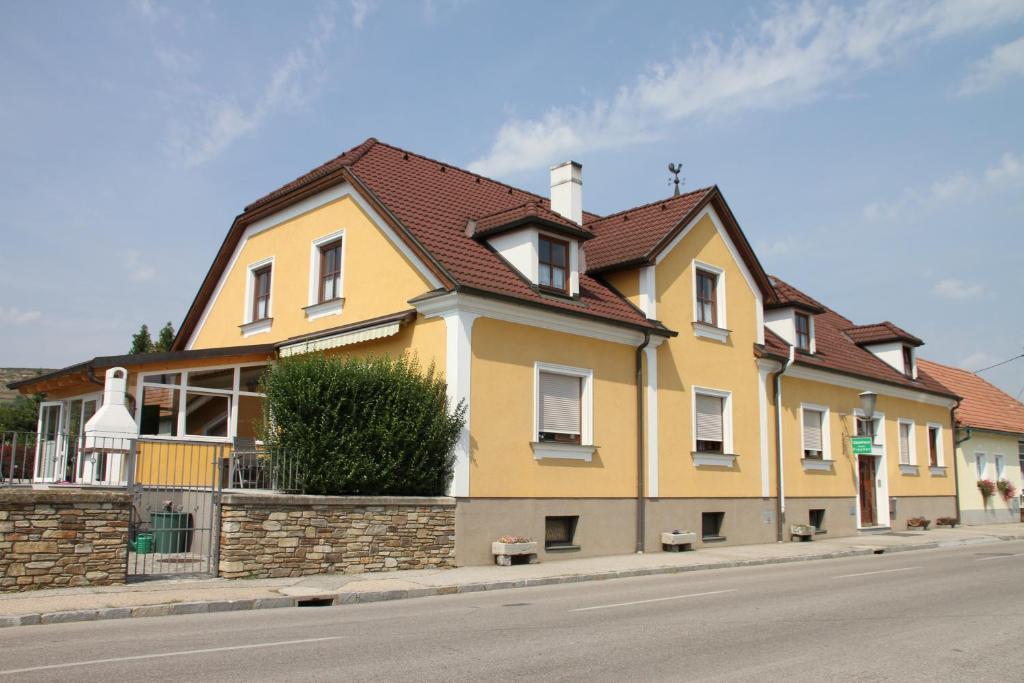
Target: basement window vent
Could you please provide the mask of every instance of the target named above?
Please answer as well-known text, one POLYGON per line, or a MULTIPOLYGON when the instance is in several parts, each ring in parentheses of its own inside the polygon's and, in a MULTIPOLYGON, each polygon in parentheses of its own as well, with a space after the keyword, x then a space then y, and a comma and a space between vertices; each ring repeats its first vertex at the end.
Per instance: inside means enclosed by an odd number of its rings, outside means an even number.
POLYGON ((545 518, 545 550, 574 550, 580 547, 574 544, 574 539, 579 517, 575 516, 554 516, 545 518))
POLYGON ((704 512, 702 515, 702 541, 721 541, 726 539, 721 533, 724 520, 724 512, 704 512))
POLYGON ((827 533, 824 527, 825 517, 825 509, 809 509, 809 524, 815 528, 817 533, 827 533))

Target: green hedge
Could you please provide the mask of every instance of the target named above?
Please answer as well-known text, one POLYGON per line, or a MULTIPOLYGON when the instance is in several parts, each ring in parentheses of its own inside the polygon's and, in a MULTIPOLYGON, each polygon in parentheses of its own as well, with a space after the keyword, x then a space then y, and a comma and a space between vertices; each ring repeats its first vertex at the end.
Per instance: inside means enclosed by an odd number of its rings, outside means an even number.
POLYGON ((436 374, 433 364, 423 371, 415 358, 341 358, 312 353, 283 359, 264 375, 266 423, 273 426, 265 436, 269 446, 296 468, 302 493, 325 495, 444 495, 451 479, 454 462, 454 448, 465 421, 465 406, 460 403, 453 411, 447 399, 445 381, 436 374))

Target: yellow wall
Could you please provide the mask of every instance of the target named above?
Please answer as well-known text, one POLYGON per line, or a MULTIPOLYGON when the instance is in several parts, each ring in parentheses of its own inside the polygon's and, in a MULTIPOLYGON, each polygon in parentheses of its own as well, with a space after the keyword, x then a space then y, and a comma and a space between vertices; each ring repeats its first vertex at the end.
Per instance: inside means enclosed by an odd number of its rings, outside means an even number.
POLYGON ((240 247, 241 251, 192 347, 196 349, 273 342, 408 309, 408 300, 431 289, 430 285, 351 198, 345 197, 252 236, 240 247), (309 303, 310 254, 312 241, 343 229, 345 230, 343 273, 344 311, 339 315, 331 315, 308 321, 303 310, 309 303), (273 323, 270 332, 243 337, 239 328, 251 303, 245 300, 249 265, 271 256, 275 259, 273 263, 271 313, 273 323))
POLYGON ((386 355, 396 357, 407 354, 416 356, 424 370, 433 362, 437 371, 443 374, 446 368, 446 324, 441 318, 425 319, 418 315, 414 324, 403 325, 398 334, 370 342, 337 348, 326 353, 329 355, 365 357, 386 355))
MULTIPOLYGON (((658 349, 660 497, 741 497, 761 495, 761 461, 759 432, 758 371, 752 347, 757 340, 757 301, 730 252, 709 218, 705 217, 673 249, 656 268, 657 317, 669 328, 678 332, 679 336, 666 341, 658 349), (693 463, 693 420, 692 389, 696 387, 732 391, 733 450, 738 456, 734 469, 695 467, 693 463), (693 259, 725 269, 727 325, 731 332, 727 343, 696 337, 692 325, 694 318, 693 259)), ((640 273, 631 271, 637 279, 640 273)))
MULTIPOLYGON (((1020 492, 1023 485, 1018 456, 1018 439, 1023 438, 1015 435, 977 430, 971 430, 969 439, 960 445, 957 450, 959 465, 961 508, 965 510, 980 510, 985 508, 982 497, 977 487, 976 453, 981 452, 986 454, 986 464, 985 477, 994 481, 997 479, 995 467, 995 454, 1004 455, 1004 478, 1008 479, 1020 492)), ((988 508, 1006 509, 1008 504, 1002 500, 998 491, 988 502, 988 508)))
MULTIPOLYGON (((215 485, 214 463, 218 458, 222 459, 230 457, 231 445, 222 443, 200 444, 169 441, 139 441, 136 471, 136 482, 147 485, 175 487, 210 487, 215 485)), ((229 484, 224 482, 225 488, 229 484)))
POLYGON ((471 451, 470 496, 488 497, 634 497, 636 488, 636 439, 634 353, 631 347, 489 319, 476 319, 472 331, 473 351, 471 385, 472 408, 470 429, 471 451), (535 460, 530 444, 534 439, 534 362, 545 362, 593 370, 593 436, 597 449, 591 462, 557 459, 535 460))

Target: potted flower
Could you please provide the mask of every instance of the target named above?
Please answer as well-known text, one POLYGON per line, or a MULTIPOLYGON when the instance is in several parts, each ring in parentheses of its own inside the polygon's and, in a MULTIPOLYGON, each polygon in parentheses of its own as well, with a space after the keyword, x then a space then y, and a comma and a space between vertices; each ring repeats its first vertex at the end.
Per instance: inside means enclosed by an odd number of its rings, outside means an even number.
POLYGON ((982 479, 977 482, 977 486, 983 498, 983 504, 987 507, 989 500, 996 492, 996 484, 992 480, 986 479, 982 479))
POLYGON ((915 528, 926 530, 928 530, 932 520, 919 516, 908 519, 907 524, 908 529, 915 528))
POLYGON ((1004 502, 1009 503, 1009 501, 1016 497, 1017 493, 1016 487, 1007 479, 999 479, 996 486, 999 493, 1004 502))
POLYGON ((537 543, 524 536, 507 535, 501 537, 496 541, 492 543, 492 553, 495 557, 496 564, 503 566, 511 566, 513 557, 525 557, 528 563, 532 564, 537 562, 537 543))
POLYGON ((957 518, 953 517, 939 517, 936 521, 936 526, 949 526, 951 529, 957 526, 958 522, 957 518))

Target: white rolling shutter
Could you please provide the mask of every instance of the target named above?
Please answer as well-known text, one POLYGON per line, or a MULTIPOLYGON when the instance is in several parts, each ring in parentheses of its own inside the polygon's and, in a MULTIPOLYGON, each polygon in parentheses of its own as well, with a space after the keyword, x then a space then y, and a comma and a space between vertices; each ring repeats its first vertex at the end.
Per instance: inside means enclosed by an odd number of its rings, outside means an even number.
POLYGON ((724 442, 723 429, 723 398, 697 394, 696 399, 696 440, 701 441, 707 441, 724 442))
POLYGON ((539 372, 539 423, 541 432, 580 435, 581 431, 581 377, 545 372, 539 372))
POLYGON ((803 409, 803 437, 804 451, 815 451, 819 453, 823 452, 822 425, 822 414, 819 410, 803 409))
POLYGON ((906 423, 899 423, 899 442, 900 464, 910 464, 910 433, 911 425, 906 423))

